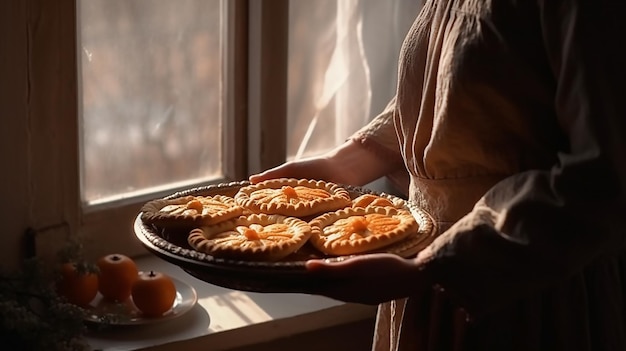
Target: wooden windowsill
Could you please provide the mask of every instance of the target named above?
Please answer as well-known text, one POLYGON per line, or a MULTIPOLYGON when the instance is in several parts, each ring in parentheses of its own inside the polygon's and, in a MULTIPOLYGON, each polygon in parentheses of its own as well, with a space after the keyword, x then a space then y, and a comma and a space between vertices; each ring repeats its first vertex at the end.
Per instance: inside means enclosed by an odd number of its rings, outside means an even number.
POLYGON ((232 290, 209 284, 193 277, 178 267, 152 255, 148 255, 135 259, 141 271, 151 269, 166 273, 194 287, 198 296, 198 303, 188 312, 175 319, 153 324, 128 326, 88 331, 88 341, 94 350, 112 351, 137 350, 223 350, 266 342, 298 334, 373 318, 377 307, 354 304, 348 304, 323 297, 301 294, 256 293, 232 290))

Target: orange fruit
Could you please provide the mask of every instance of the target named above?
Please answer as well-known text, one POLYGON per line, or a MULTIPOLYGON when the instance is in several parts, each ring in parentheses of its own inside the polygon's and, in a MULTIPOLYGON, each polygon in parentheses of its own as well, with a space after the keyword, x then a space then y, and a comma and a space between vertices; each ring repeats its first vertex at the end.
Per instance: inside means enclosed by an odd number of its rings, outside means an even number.
POLYGON ((120 302, 125 301, 131 296, 131 291, 133 283, 137 280, 138 274, 138 269, 134 260, 127 256, 122 254, 111 254, 100 257, 97 262, 99 270, 99 280, 98 289, 100 293, 105 300, 116 301, 120 302))
POLYGON ((98 292, 98 277, 97 272, 79 268, 76 263, 68 262, 60 265, 59 269, 60 273, 59 279, 57 282, 56 288, 58 295, 64 297, 68 302, 85 308, 96 296, 98 292))
POLYGON ((172 308, 176 298, 176 288, 174 283, 170 277, 163 273, 152 271, 140 273, 132 288, 132 298, 135 305, 142 313, 145 317, 157 317, 161 316, 172 308))

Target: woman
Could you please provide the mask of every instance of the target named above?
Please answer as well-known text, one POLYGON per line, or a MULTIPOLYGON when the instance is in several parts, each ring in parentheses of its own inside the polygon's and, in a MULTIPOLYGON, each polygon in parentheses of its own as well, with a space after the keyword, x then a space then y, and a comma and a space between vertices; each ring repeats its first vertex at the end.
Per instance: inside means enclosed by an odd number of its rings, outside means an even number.
POLYGON ((625 262, 626 167, 622 159, 626 153, 626 105, 622 101, 621 86, 626 79, 622 65, 626 63, 626 29, 623 2, 573 0, 527 1, 503 0, 428 0, 406 38, 401 53, 397 94, 386 110, 337 149, 320 157, 292 162, 250 177, 252 183, 275 177, 317 178, 346 184, 363 185, 383 176, 389 177, 413 201, 435 217, 441 234, 413 260, 384 254, 368 255, 338 263, 311 261, 306 264, 312 274, 342 278, 343 285, 314 292, 345 301, 380 304, 373 349, 382 350, 626 350, 625 262))

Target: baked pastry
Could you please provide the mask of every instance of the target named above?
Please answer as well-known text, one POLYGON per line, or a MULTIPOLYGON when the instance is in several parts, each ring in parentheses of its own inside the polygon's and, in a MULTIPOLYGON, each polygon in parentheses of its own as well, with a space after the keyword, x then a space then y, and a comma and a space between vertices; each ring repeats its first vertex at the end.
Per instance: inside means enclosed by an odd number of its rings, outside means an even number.
POLYGON ((243 214, 244 208, 238 205, 232 197, 221 195, 214 195, 212 196, 186 196, 169 199, 158 199, 147 202, 141 209, 141 218, 145 223, 165 227, 195 227, 216 224, 220 222, 235 218, 243 214))
POLYGON ((234 196, 237 204, 256 213, 277 214, 288 216, 304 217, 332 211, 351 205, 351 199, 349 192, 344 188, 334 183, 317 180, 278 178, 242 187, 234 196))
POLYGON ((206 253, 215 257, 255 261, 276 261, 282 259, 300 249, 307 241, 311 234, 311 228, 308 223, 298 218, 279 215, 253 214, 217 224, 194 229, 189 233, 188 242, 195 250, 206 253))
POLYGON ((363 194, 358 196, 352 200, 352 207, 366 207, 370 206, 389 207, 393 207, 400 208, 404 207, 404 201, 398 198, 393 200, 389 197, 373 194, 363 194))
POLYGON ((327 255, 345 255, 358 254, 377 250, 400 241, 417 232, 419 224, 408 210, 389 207, 367 206, 369 207, 351 207, 320 215, 309 222, 312 229, 312 234, 309 242, 318 250, 327 255))

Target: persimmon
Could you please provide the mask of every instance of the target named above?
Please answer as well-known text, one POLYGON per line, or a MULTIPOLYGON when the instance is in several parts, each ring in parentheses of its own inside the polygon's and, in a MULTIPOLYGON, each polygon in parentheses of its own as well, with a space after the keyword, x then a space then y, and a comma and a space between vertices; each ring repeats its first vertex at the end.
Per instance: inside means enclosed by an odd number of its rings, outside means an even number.
POLYGON ((148 271, 140 273, 132 288, 132 299, 134 304, 145 317, 157 317, 161 316, 172 308, 176 298, 176 288, 172 279, 164 273, 152 271, 148 271))
POLYGON ((69 262, 61 264, 59 268, 59 280, 57 281, 56 290, 59 296, 63 297, 70 303, 83 307, 87 307, 91 301, 95 298, 98 292, 98 273, 94 270, 90 270, 84 267, 79 267, 78 263, 69 262))
POLYGON ((100 257, 97 262, 99 270, 99 280, 98 289, 104 300, 114 301, 126 301, 131 295, 131 290, 134 282, 137 280, 139 271, 133 259, 123 254, 111 254, 100 257))

